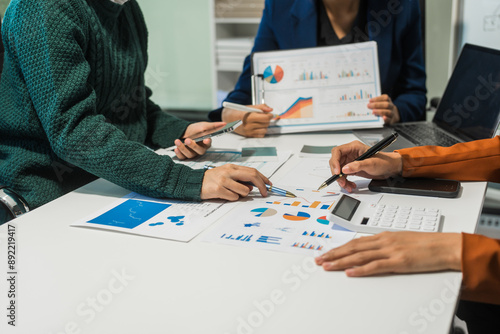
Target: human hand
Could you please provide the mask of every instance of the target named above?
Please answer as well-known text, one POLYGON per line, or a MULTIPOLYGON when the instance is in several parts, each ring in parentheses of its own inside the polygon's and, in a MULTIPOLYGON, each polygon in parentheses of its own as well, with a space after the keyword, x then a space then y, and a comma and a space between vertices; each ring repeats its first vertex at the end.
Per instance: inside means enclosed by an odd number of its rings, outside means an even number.
POLYGON ((383 232, 376 235, 355 239, 342 246, 331 250, 315 259, 317 265, 321 265, 326 271, 332 271, 345 270, 346 275, 352 277, 370 276, 380 274, 422 272, 428 272, 446 270, 461 271, 462 234, 454 233, 397 232, 383 232))
POLYGON ((345 175, 337 180, 341 187, 351 192, 356 188, 356 184, 347 180, 345 176, 350 175, 355 175, 372 179, 383 179, 401 174, 402 168, 402 156, 398 153, 387 153, 379 152, 370 158, 360 161, 353 161, 367 151, 370 147, 358 141, 353 142, 332 148, 332 155, 329 162, 332 174, 341 174, 345 175))
POLYGON ((201 200, 217 198, 231 201, 235 201, 242 197, 246 197, 254 187, 251 185, 245 184, 241 182, 251 183, 258 188, 262 196, 267 196, 267 189, 265 184, 273 185, 270 181, 256 169, 248 167, 230 164, 227 164, 222 166, 213 168, 206 171, 203 181, 201 192, 201 200))
POLYGON ((383 94, 383 95, 376 97, 370 99, 367 107, 373 110, 373 114, 379 116, 383 118, 385 124, 393 124, 401 121, 400 115, 397 107, 393 103, 391 99, 387 94, 383 94))
POLYGON ((174 144, 177 146, 174 151, 177 157, 182 160, 191 158, 195 157, 199 155, 203 155, 206 151, 211 145, 211 139, 207 138, 200 142, 196 142, 191 139, 200 136, 200 133, 208 133, 212 131, 221 128, 226 124, 223 122, 198 122, 189 125, 186 129, 182 139, 185 139, 183 143, 180 139, 175 139, 174 144))
POLYGON ((224 108, 222 112, 222 120, 227 123, 237 120, 242 119, 242 124, 234 132, 246 137, 256 137, 260 138, 264 137, 271 120, 274 116, 271 112, 273 109, 263 103, 262 105, 248 106, 253 108, 262 110, 264 112, 247 112, 228 108, 224 108))

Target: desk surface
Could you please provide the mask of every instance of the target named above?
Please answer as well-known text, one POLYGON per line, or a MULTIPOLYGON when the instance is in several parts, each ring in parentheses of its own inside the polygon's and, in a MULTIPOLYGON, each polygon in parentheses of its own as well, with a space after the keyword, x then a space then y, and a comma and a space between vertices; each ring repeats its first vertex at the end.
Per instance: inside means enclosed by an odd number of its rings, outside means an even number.
MULTIPOLYGON (((0 266, 5 274, 0 281, 0 303, 2 311, 0 333, 122 333, 215 333, 219 334, 252 333, 422 333, 447 333, 455 310, 461 277, 460 273, 449 272, 365 278, 347 278, 343 272, 325 272, 314 265, 312 258, 299 255, 236 247, 202 242, 200 236, 188 243, 184 243, 99 230, 70 227, 73 222, 112 203, 129 192, 104 180, 97 180, 16 220, 18 277, 17 288, 17 328, 7 325, 6 239, 7 225, 0 227, 0 266)), ((381 201, 424 206, 441 207, 444 218, 444 232, 475 231, 487 183, 465 183, 458 199, 441 199, 409 196, 385 195, 381 201)), ((291 149, 295 155, 272 177, 273 183, 285 178, 288 170, 292 168, 302 145, 328 145, 345 143, 356 138, 350 133, 321 133, 289 135, 245 140, 245 146, 276 146, 280 149, 291 149)), ((244 140, 235 135, 226 135, 215 139, 214 147, 234 147, 244 140)))

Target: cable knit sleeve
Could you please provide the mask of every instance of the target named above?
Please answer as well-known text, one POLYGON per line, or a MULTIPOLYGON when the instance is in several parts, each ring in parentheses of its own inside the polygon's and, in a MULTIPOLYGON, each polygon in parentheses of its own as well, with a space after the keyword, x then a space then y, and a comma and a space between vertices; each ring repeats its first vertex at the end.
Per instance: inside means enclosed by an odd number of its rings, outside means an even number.
POLYGON ((148 145, 154 148, 162 148, 172 146, 175 139, 183 137, 184 130, 178 132, 176 137, 172 137, 172 132, 170 129, 174 128, 179 129, 185 129, 191 123, 189 122, 178 118, 171 115, 164 111, 150 99, 152 93, 150 89, 146 87, 147 99, 146 104, 148 123, 148 134, 147 141, 148 145))
MULTIPOLYGON (((146 110, 136 109, 129 114, 137 117, 120 128, 109 122, 104 115, 95 111, 98 104, 97 93, 89 83, 89 78, 92 74, 90 64, 85 60, 90 48, 88 43, 93 22, 85 22, 86 14, 77 1, 32 0, 17 3, 15 23, 10 32, 11 44, 15 47, 31 101, 38 116, 50 146, 57 156, 79 168, 129 189, 150 196, 200 200, 201 187, 204 171, 191 169, 182 165, 174 163, 169 157, 157 155, 138 141, 129 139, 130 133, 143 126, 140 120, 145 118, 146 110), (123 132, 127 130, 129 135, 123 132)), ((179 122, 161 122, 162 126, 169 127, 170 137, 178 137, 185 131, 186 122, 179 128, 175 128, 179 122)), ((145 95, 145 86, 140 91, 145 95)))

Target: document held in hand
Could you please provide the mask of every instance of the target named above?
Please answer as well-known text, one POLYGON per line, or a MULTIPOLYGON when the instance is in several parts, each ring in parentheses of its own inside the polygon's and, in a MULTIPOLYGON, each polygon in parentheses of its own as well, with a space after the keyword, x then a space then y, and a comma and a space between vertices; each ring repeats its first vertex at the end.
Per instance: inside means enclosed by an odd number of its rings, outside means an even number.
POLYGON ((257 52, 252 55, 252 88, 253 104, 265 103, 274 109, 273 113, 279 116, 277 121, 271 123, 267 133, 288 133, 327 130, 338 130, 383 127, 383 118, 374 115, 367 107, 370 98, 381 95, 377 48, 376 42, 371 41, 346 45, 263 52, 257 52))

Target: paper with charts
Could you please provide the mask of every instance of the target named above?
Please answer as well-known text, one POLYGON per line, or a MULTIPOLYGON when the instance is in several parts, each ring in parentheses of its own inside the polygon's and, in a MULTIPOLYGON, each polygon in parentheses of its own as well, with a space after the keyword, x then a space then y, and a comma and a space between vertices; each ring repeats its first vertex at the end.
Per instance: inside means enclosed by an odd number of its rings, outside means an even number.
POLYGON ((187 242, 193 238, 233 208, 234 203, 227 203, 223 201, 188 202, 171 200, 162 200, 151 198, 135 193, 131 193, 107 207, 75 223, 71 226, 88 227, 117 231, 121 232, 167 239, 187 242))
MULTIPOLYGON (((338 226, 333 226, 327 219, 328 211, 339 198, 339 193, 325 190, 321 191, 306 188, 282 187, 296 194, 297 198, 288 198, 280 196, 270 196, 266 198, 255 196, 241 202, 227 215, 223 217, 221 222, 204 237, 204 241, 228 244, 237 246, 257 248, 316 256, 351 240, 357 234, 338 226)), ((381 195, 360 195, 352 194, 352 196, 361 200, 376 203, 380 200, 381 195)))
POLYGON ((269 127, 268 133, 288 133, 309 131, 383 127, 383 119, 373 115, 367 104, 369 99, 381 95, 379 68, 376 41, 345 45, 254 53, 252 58, 253 70, 253 97, 256 104, 265 103, 275 109, 273 112, 281 117, 269 127))
POLYGON ((194 169, 203 169, 206 165, 219 166, 226 164, 233 164, 255 168, 265 176, 271 177, 276 171, 280 167, 291 157, 291 151, 279 151, 274 147, 244 147, 236 149, 212 148, 203 155, 192 159, 180 160, 176 157, 174 152, 162 149, 155 151, 161 155, 168 155, 177 163, 183 164, 194 169), (245 152, 251 152, 246 155, 245 152))
MULTIPOLYGON (((151 198, 135 193, 131 193, 102 210, 71 225, 111 230, 134 234, 168 239, 187 242, 193 238, 233 208, 235 204, 222 201, 189 202, 170 200, 162 200, 151 198)), ((205 165, 214 165, 218 166, 227 163, 231 163, 253 167, 265 174, 270 176, 290 157, 291 151, 279 152, 273 147, 253 147, 239 150, 221 150, 213 149, 202 156, 192 159, 185 160, 180 162, 192 168, 201 168, 205 165)), ((159 154, 175 155, 172 151, 160 151, 159 154)))

